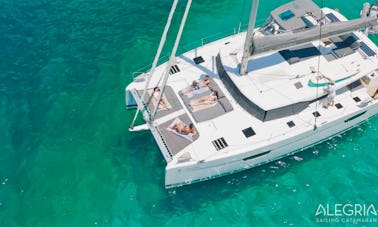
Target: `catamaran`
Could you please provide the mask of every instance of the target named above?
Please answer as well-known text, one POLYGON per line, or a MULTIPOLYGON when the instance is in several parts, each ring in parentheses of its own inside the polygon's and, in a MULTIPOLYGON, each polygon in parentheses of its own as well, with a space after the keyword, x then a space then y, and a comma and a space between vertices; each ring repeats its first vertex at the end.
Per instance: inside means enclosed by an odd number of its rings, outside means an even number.
POLYGON ((262 165, 298 152, 354 127, 378 113, 378 48, 362 30, 377 26, 377 17, 365 15, 357 19, 349 20, 336 10, 324 7, 320 8, 310 0, 296 0, 285 4, 273 10, 264 24, 256 29, 255 24, 259 1, 253 0, 247 31, 235 34, 198 47, 179 56, 176 53, 192 0, 188 1, 168 62, 157 65, 178 0, 174 0, 158 49, 150 70, 137 76, 125 89, 126 107, 137 110, 129 131, 150 130, 167 163, 165 171, 165 187, 169 188, 211 179, 262 165), (135 120, 140 113, 146 124, 135 126, 135 120))

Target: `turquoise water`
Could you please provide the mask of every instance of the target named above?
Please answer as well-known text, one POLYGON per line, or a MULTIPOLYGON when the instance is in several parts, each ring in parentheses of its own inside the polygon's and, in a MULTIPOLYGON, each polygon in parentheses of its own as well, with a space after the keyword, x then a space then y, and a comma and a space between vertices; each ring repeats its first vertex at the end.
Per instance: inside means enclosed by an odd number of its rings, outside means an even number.
MULTIPOLYGON (((378 208, 378 167, 377 146, 378 116, 350 131, 278 163, 273 163, 237 174, 206 182, 169 190, 164 189, 164 172, 165 162, 149 132, 129 133, 127 129, 134 113, 124 109, 124 87, 132 81, 132 72, 151 63, 171 4, 169 0, 153 1, 115 0, 111 1, 49 0, 2 0, 0 6, 0 131, 0 226, 149 226, 153 224, 159 226, 325 226, 329 224, 317 223, 315 214, 318 204, 356 203, 363 204, 374 204, 378 208)), ((246 0, 227 0, 217 1, 194 1, 182 40, 181 52, 200 43, 202 37, 207 41, 233 32, 241 20, 243 25, 247 22, 250 2, 246 0)), ((337 8, 349 18, 356 18, 364 0, 355 0, 342 4, 336 0, 325 0, 324 4, 332 8, 337 8)), ((271 9, 288 1, 284 0, 260 1, 258 23, 262 23, 271 9)), ((183 13, 185 1, 179 4, 179 13, 183 13)), ((168 43, 173 44, 174 34, 170 33, 168 43)), ((378 226, 377 222, 356 225, 378 226)), ((347 223, 330 223, 335 226, 343 226, 347 223)), ((370 37, 378 44, 378 36, 370 37)), ((178 27, 177 17, 172 26, 178 27)), ((164 49, 165 55, 171 50, 164 49)))

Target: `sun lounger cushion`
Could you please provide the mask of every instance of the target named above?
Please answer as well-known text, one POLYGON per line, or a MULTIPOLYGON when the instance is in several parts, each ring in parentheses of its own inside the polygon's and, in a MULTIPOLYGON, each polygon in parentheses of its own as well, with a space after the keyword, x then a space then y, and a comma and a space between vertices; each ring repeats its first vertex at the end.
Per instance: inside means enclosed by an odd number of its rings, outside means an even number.
POLYGON ((221 98, 220 97, 219 102, 221 106, 224 110, 225 112, 229 112, 233 110, 233 108, 230 102, 225 98, 221 98))
POLYGON ((191 133, 190 133, 187 135, 179 133, 175 130, 170 128, 167 128, 167 130, 179 136, 192 142, 193 140, 193 136, 195 136, 191 133))

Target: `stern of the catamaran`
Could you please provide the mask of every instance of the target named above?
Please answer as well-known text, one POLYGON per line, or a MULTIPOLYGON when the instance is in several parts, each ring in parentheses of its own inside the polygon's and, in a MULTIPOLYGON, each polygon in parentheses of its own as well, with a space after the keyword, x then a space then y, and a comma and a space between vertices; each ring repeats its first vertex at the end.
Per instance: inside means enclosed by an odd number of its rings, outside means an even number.
POLYGON ((146 130, 148 129, 147 125, 143 125, 137 126, 134 125, 135 121, 136 120, 139 113, 141 113, 143 117, 146 122, 149 121, 150 117, 149 111, 143 102, 141 97, 140 90, 138 90, 135 82, 131 82, 125 89, 125 103, 126 109, 130 110, 133 109, 137 109, 137 110, 131 123, 130 126, 129 130, 131 131, 135 131, 146 130))

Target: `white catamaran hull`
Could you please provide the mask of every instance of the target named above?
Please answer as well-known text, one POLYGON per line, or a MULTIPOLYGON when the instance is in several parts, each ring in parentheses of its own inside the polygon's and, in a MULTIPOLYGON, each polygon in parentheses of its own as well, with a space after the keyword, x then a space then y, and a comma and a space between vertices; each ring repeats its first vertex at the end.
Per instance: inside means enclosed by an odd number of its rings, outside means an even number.
POLYGON ((344 117, 332 122, 327 122, 316 128, 316 130, 309 130, 304 133, 270 145, 257 151, 246 152, 233 156, 218 160, 179 167, 171 168, 167 167, 166 169, 165 184, 167 188, 180 186, 197 182, 211 179, 238 172, 268 163, 282 158, 288 156, 329 139, 336 135, 346 131, 355 127, 378 113, 378 103, 373 104, 369 104, 358 112, 344 117))

